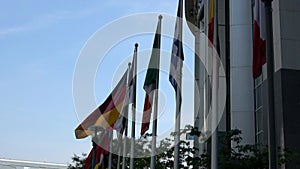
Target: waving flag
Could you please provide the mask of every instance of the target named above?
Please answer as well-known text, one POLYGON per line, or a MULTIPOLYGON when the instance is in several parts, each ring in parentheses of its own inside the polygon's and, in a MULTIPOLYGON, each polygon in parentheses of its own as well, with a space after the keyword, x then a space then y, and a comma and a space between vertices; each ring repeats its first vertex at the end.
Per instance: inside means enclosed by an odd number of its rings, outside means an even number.
POLYGON ((144 105, 144 109, 142 122, 141 135, 143 135, 149 128, 150 121, 152 109, 154 98, 154 89, 158 89, 159 77, 160 54, 161 34, 160 35, 161 30, 161 20, 159 20, 156 32, 151 56, 147 71, 143 89, 146 91, 146 95, 144 105))
POLYGON ((264 3, 259 0, 255 0, 254 9, 254 14, 253 37, 253 66, 252 64, 253 70, 253 77, 256 78, 260 76, 262 72, 262 67, 266 62, 266 41, 265 22, 265 11, 264 3))
POLYGON ((92 134, 92 131, 89 130, 89 127, 96 126, 100 126, 105 129, 106 129, 113 126, 119 117, 123 106, 123 103, 125 99, 127 88, 127 71, 126 71, 123 76, 122 78, 114 89, 109 96, 104 102, 102 105, 101 105, 90 114, 75 130, 75 135, 77 139, 79 139, 87 137, 87 136, 92 134))
POLYGON ((183 63, 184 57, 183 52, 181 35, 182 33, 182 29, 180 25, 182 25, 182 18, 180 10, 181 6, 179 5, 178 7, 176 23, 172 49, 171 62, 170 67, 169 80, 173 87, 174 87, 175 91, 177 91, 177 88, 182 86, 178 86, 178 82, 181 81, 181 75, 182 77, 181 71, 183 63))

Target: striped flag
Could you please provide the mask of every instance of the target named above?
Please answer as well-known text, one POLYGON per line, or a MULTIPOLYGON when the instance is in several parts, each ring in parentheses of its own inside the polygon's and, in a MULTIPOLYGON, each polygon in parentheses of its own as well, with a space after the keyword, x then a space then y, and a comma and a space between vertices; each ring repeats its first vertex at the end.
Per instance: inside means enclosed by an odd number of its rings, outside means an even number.
POLYGON ((137 50, 138 44, 135 44, 135 46, 133 58, 130 71, 129 74, 129 104, 132 103, 134 108, 137 106, 135 104, 136 100, 136 89, 137 73, 137 50))
POLYGON ((127 126, 128 117, 125 114, 128 109, 129 104, 131 104, 132 103, 134 108, 135 108, 136 96, 135 92, 136 90, 136 77, 137 67, 136 63, 137 57, 137 45, 134 52, 134 53, 132 62, 129 73, 128 78, 128 87, 127 92, 125 98, 125 102, 123 106, 122 112, 115 124, 113 128, 117 130, 120 134, 123 134, 125 129, 127 126))
POLYGON ((128 120, 128 108, 130 100, 130 87, 129 87, 127 82, 126 81, 126 86, 128 86, 127 88, 125 97, 124 102, 122 107, 121 112, 116 122, 114 123, 113 128, 114 129, 121 134, 123 134, 126 128, 127 128, 128 120))
POLYGON ((109 96, 104 102, 102 105, 101 105, 88 116, 75 130, 75 135, 77 139, 79 139, 87 137, 87 136, 92 134, 93 132, 89 130, 90 127, 95 126, 100 126, 105 129, 109 128, 114 126, 115 123, 119 117, 123 106, 123 101, 124 103, 127 89, 127 70, 117 85, 113 90, 109 96))
POLYGON ((214 44, 214 19, 215 12, 214 11, 215 6, 214 4, 214 0, 210 0, 209 7, 208 22, 208 38, 210 42, 209 44, 212 45, 214 44))
POLYGON ((215 0, 210 0, 209 3, 208 26, 208 31, 209 47, 213 48, 214 47, 215 47, 217 52, 221 57, 220 52, 220 45, 218 31, 218 25, 215 25, 217 21, 214 19, 216 19, 215 16, 216 15, 215 4, 216 3, 215 0), (215 31, 216 28, 216 32, 215 31), (216 35, 214 34, 216 33, 216 35))
POLYGON ((173 42, 171 60, 169 76, 169 80, 176 92, 178 87, 180 88, 182 86, 178 86, 178 83, 180 80, 181 82, 181 75, 182 77, 181 71, 183 63, 184 57, 182 45, 182 27, 179 25, 182 25, 182 18, 180 10, 181 6, 179 4, 178 6, 177 17, 176 21, 174 37, 173 42))
POLYGON ((254 5, 254 16, 253 35, 253 66, 252 64, 253 70, 253 77, 256 78, 260 76, 262 72, 262 67, 266 62, 266 39, 265 20, 265 10, 264 3, 259 0, 255 0, 254 5))
POLYGON ((141 131, 141 135, 143 135, 149 128, 150 121, 152 109, 154 98, 154 89, 158 89, 159 79, 159 74, 160 56, 160 52, 161 36, 160 31, 161 33, 161 21, 159 21, 157 27, 151 56, 147 71, 145 80, 144 85, 143 87, 146 92, 146 96, 145 97, 143 114, 141 131))
POLYGON ((176 105, 175 126, 175 134, 176 132, 174 139, 174 167, 172 168, 179 168, 179 150, 180 134, 181 104, 181 93, 182 73, 182 69, 184 57, 183 53, 182 40, 182 26, 183 0, 179 0, 178 8, 177 13, 174 36, 172 49, 171 60, 170 65, 169 80, 172 86, 174 87, 176 95, 176 105))

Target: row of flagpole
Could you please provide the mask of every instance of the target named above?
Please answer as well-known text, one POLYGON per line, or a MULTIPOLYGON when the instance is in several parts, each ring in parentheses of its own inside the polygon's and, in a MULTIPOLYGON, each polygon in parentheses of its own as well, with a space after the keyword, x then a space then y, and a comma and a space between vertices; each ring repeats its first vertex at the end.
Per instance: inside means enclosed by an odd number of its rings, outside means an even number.
MULTIPOLYGON (((114 112, 116 109, 109 110, 100 106, 85 120, 76 128, 75 133, 77 138, 84 138, 90 134, 87 128, 92 125, 105 127, 103 128, 109 128, 117 129, 119 137, 123 137, 123 133, 124 131, 123 147, 119 143, 118 169, 120 168, 121 160, 120 156, 122 153, 122 168, 124 169, 126 165, 126 149, 127 145, 126 141, 128 129, 128 122, 127 118, 129 109, 128 105, 132 102, 132 119, 131 138, 130 142, 131 146, 130 151, 130 169, 134 168, 135 123, 136 117, 136 103, 137 59, 137 50, 138 46, 136 43, 131 67, 129 64, 126 74, 126 84, 127 88, 124 96, 123 92, 117 93, 119 91, 123 91, 121 84, 118 84, 111 95, 112 99, 116 94, 119 100, 123 99, 124 103, 120 101, 117 103, 123 104, 120 117, 111 118, 105 116, 105 112, 114 112), (118 124, 122 125, 122 131, 118 129, 115 122, 121 119, 118 124), (125 103, 126 108, 123 107, 125 103)), ((151 169, 155 168, 156 161, 155 157, 156 153, 156 144, 157 128, 158 94, 159 72, 161 33, 162 16, 159 16, 156 33, 154 39, 153 48, 145 80, 144 87, 146 94, 141 134, 142 135, 149 129, 149 125, 151 114, 153 119, 152 128, 152 147, 150 167, 151 169)), ((181 106, 182 68, 184 59, 182 45, 182 32, 183 0, 179 0, 175 30, 172 50, 172 54, 170 68, 170 81, 175 90, 176 97, 175 129, 174 168, 179 168, 180 164, 179 158, 180 128, 181 106)), ((218 78, 219 61, 213 56, 212 97, 212 110, 214 115, 212 120, 217 120, 216 114, 217 116, 218 78)), ((217 169, 217 128, 212 137, 212 168, 217 169)), ((217 36, 217 1, 211 0, 210 3, 214 2, 214 13, 213 44, 216 45, 218 41, 217 36)), ((109 157, 108 168, 112 168, 112 156, 109 152, 109 157)), ((113 147, 109 146, 110 153, 113 147)), ((93 159, 95 159, 95 151, 94 152, 93 159)), ((97 132, 95 132, 95 137, 97 136, 97 132)), ((211 122, 216 125, 215 121, 211 122)), ((218 55, 214 51, 213 54, 218 55)))
MULTIPOLYGON (((218 25, 218 0, 210 0, 209 4, 211 8, 207 10, 213 17, 213 29, 207 29, 208 37, 212 32, 212 39, 210 39, 212 43, 212 81, 211 79, 212 87, 211 93, 212 123, 212 129, 216 129, 212 131, 211 154, 211 169, 218 169, 218 112, 219 110, 218 105, 218 98, 219 70, 220 62, 218 58, 219 52, 218 25)), ((175 90, 176 98, 175 134, 174 164, 174 168, 179 168, 179 153, 180 131, 180 123, 181 95, 181 87, 182 81, 181 77, 182 71, 183 52, 182 47, 182 27, 183 5, 183 0, 179 0, 177 17, 172 52, 170 71, 170 81, 173 86, 175 90)), ((157 117, 158 95, 157 91, 158 88, 159 76, 157 71, 157 76, 154 83, 155 87, 150 90, 155 89, 151 98, 154 106, 153 109, 152 142, 152 150, 150 168, 155 169, 156 138, 157 134, 157 117)), ((154 49, 160 49, 160 45, 161 23, 162 18, 160 15, 155 36, 151 58, 152 59, 153 55, 156 55, 156 70, 159 70, 159 62, 160 54, 154 49)), ((131 148, 130 168, 133 169, 134 167, 134 148, 135 126, 135 113, 136 97, 134 100, 132 110, 132 117, 131 148)), ((135 50, 134 58, 132 63, 136 63, 137 44, 135 50)), ((146 93, 149 92, 149 88, 147 89, 147 85, 145 81, 144 88, 146 91, 146 93)), ((275 166, 276 162, 271 161, 269 165, 275 166)), ((270 155, 270 159, 275 161, 272 153, 270 155)), ((152 65, 150 59, 148 70, 152 65)), ((123 160, 123 166, 125 166, 125 160, 123 160)), ((133 90, 136 91, 136 85, 133 90)), ((135 68, 135 74, 136 76, 136 66, 135 68)), ((270 68, 271 73, 273 68, 270 68)), ((124 159, 125 154, 123 154, 123 159, 124 159)), ((206 4, 208 8, 208 3, 206 3, 206 4)), ((126 147, 124 142, 124 148, 126 147)), ((271 148, 274 148, 273 144, 271 148)), ((133 95, 135 97, 135 92, 133 95)), ((150 110, 152 111, 152 107, 150 110)), ((271 1, 267 2, 270 3, 271 1)), ((145 111, 145 105, 144 108, 145 111)))
MULTIPOLYGON (((75 132, 76 138, 83 138, 90 135, 90 128, 95 126, 94 134, 94 138, 98 138, 98 126, 110 126, 118 131, 119 152, 117 168, 120 169, 121 160, 120 155, 123 151, 122 165, 122 169, 125 169, 126 163, 127 150, 126 149, 127 145, 126 141, 128 129, 128 120, 126 119, 128 116, 128 105, 130 101, 132 104, 132 118, 131 147, 130 168, 134 168, 134 146, 135 130, 136 96, 136 88, 137 54, 137 49, 138 45, 136 43, 133 59, 132 69, 129 63, 126 73, 111 94, 111 100, 114 96, 113 94, 117 95, 119 98, 121 95, 124 102, 119 115, 114 123, 110 123, 110 117, 106 117, 109 119, 102 118, 104 113, 108 111, 107 109, 101 110, 103 104, 93 112, 76 128, 75 132), (126 78, 126 86, 132 85, 132 88, 128 87, 128 90, 132 90, 130 97, 129 95, 130 91, 126 91, 125 96, 116 92, 122 87, 121 82, 126 78), (120 141, 122 138, 124 134, 123 145, 121 147, 120 141), (134 79, 134 82, 130 81, 134 79), (90 122, 92 118, 93 122, 90 122), (88 129, 87 126, 90 126, 88 129)), ((143 123, 141 131, 142 135, 149 129, 149 118, 153 111, 152 119, 153 117, 152 132, 152 147, 150 167, 151 169, 155 169, 156 159, 155 160, 156 152, 157 121, 158 107, 158 98, 159 70, 161 39, 161 30, 162 16, 160 15, 154 40, 152 52, 145 80, 144 89, 146 91, 146 95, 144 108, 144 112, 149 112, 150 116, 144 113, 143 116, 143 123)), ((174 86, 176 93, 176 100, 181 102, 181 97, 180 90, 181 82, 178 83, 178 79, 172 76, 181 77, 182 60, 177 58, 182 57, 181 31, 175 30, 175 36, 180 36, 174 39, 174 45, 178 45, 178 42, 181 50, 174 55, 176 62, 181 62, 180 67, 177 68, 177 65, 171 65, 170 71, 175 71, 170 73, 170 83, 174 86), (180 72, 180 76, 171 73, 177 73, 178 69, 180 72), (175 81, 176 87, 174 84, 175 81)), ((177 147, 179 140, 180 116, 178 113, 180 106, 177 102, 176 114, 176 128, 175 132, 178 132, 176 138, 175 146, 177 147)), ((92 169, 96 166, 96 152, 95 150, 97 146, 95 142, 93 142, 92 169)), ((112 156, 110 153, 109 158, 108 167, 112 168, 112 156)), ((178 13, 182 16, 182 0, 180 0, 179 9, 178 13)), ((180 18, 180 25, 179 29, 182 29, 182 22, 180 18)), ((174 155, 178 157, 178 148, 174 155)), ((178 25, 178 19, 175 24, 178 25)), ((109 151, 112 148, 110 144, 109 151)), ((109 98, 104 103, 108 102, 109 98)))

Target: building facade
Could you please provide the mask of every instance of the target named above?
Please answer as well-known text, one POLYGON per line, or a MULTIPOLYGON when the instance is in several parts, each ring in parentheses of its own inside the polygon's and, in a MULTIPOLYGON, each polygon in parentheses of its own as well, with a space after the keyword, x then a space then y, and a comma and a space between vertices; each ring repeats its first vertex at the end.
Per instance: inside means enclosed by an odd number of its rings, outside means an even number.
MULTIPOLYGON (((272 2, 273 36, 274 60, 274 102, 275 124, 276 147, 288 148, 296 152, 300 152, 300 92, 300 58, 298 53, 300 52, 300 23, 297 21, 300 16, 300 1, 296 0, 275 0, 272 2)), ((268 94, 267 90, 268 88, 266 68, 267 64, 263 68, 263 72, 261 77, 257 78, 255 83, 256 83, 255 93, 256 97, 256 141, 264 144, 268 144, 268 124, 266 124, 268 118, 267 114, 268 110, 268 94)), ((289 163, 284 167, 289 168, 300 168, 300 161, 299 157, 295 162, 289 163)))
POLYGON ((46 169, 67 169, 68 166, 65 164, 50 163, 44 162, 40 162, 28 161, 20 160, 4 159, 0 159, 0 168, 3 169, 46 169))
MULTIPOLYGON (((226 70, 228 86, 227 91, 229 95, 227 98, 227 104, 219 128, 220 132, 230 129, 241 129, 244 144, 252 144, 256 143, 268 145, 268 103, 267 62, 263 67, 262 75, 254 79, 252 73, 253 47, 253 0, 218 0, 218 30, 220 42, 220 54, 223 65, 226 70)), ((298 22, 300 17, 300 0, 273 0, 272 5, 272 16, 273 40, 272 45, 274 49, 274 105, 276 146, 280 148, 288 148, 295 152, 300 152, 300 59, 299 55, 300 51, 300 22, 298 22)), ((204 26, 202 34, 207 34, 208 12, 208 1, 204 1, 204 16, 201 22, 204 26)), ((209 87, 210 74, 205 72, 205 70, 200 70, 201 74, 206 78, 200 76, 195 78, 201 79, 199 84, 205 84, 209 87)), ((205 85, 200 85, 200 96, 203 96, 202 100, 211 100, 204 95, 209 95, 210 89, 205 87, 205 85)), ((279 167, 292 169, 299 168, 300 160, 296 159, 295 161, 279 167)), ((200 109, 203 107, 209 107, 209 103, 204 101, 199 103, 201 117, 205 117, 207 110, 200 109)), ((194 43, 202 46, 201 48, 208 43, 200 39, 200 43, 194 43)), ((193 10, 192 7, 186 7, 186 10, 193 10)), ((195 0, 194 4, 200 1, 195 0)), ((189 15, 190 11, 185 14, 189 15)), ((279 149, 277 153, 281 153, 279 149)), ((205 67, 201 64, 200 67, 205 67)))

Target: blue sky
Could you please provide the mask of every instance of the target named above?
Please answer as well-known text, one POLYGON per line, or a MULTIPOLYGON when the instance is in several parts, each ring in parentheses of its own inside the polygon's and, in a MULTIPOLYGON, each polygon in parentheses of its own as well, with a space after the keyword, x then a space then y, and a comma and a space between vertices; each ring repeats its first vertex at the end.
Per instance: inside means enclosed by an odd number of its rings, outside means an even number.
MULTIPOLYGON (((0 117, 1 138, 0 143, 0 158, 4 158, 64 163, 69 162, 73 153, 79 154, 90 151, 90 139, 75 140, 74 129, 81 122, 77 117, 73 103, 72 86, 73 75, 77 59, 81 50, 90 36, 103 26, 121 17, 142 12, 148 12, 167 13, 171 15, 176 14, 177 6, 177 1, 169 0, 142 0, 138 1, 126 0, 119 1, 115 0, 100 1, 92 0, 88 1, 84 0, 46 0, 42 1, 34 0, 2 1, 0 8, 0 100, 1 104, 0 117)), ((119 54, 121 50, 124 57, 129 57, 132 53, 134 41, 142 41, 140 49, 148 49, 152 47, 153 36, 146 36, 134 37, 119 43, 109 55, 119 54)), ((111 83, 104 83, 108 86, 100 86, 104 79, 111 75, 104 75, 100 67, 95 80, 95 95, 98 105, 104 100, 110 92, 111 83)), ((113 73, 120 63, 108 59, 107 69, 113 73)), ((165 100, 169 99, 172 89, 167 81, 161 84, 164 88, 169 88, 165 100)), ((143 99, 145 93, 139 88, 138 97, 143 99)), ((166 50, 171 49, 171 40, 167 40, 166 50)), ((141 74, 138 87, 142 88, 143 76, 141 74)), ((188 92, 188 97, 193 97, 193 92, 188 92)), ((188 112, 193 109, 190 103, 188 112)), ((167 74, 161 76, 167 79, 167 74)), ((191 58, 186 62, 192 62, 191 58)))

